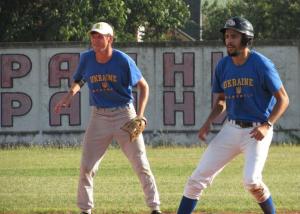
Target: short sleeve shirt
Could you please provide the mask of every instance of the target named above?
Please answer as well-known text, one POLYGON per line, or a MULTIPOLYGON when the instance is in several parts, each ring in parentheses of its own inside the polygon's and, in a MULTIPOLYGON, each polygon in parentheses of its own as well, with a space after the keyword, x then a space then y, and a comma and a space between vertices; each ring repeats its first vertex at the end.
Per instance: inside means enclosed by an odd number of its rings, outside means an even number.
POLYGON ((75 73, 73 77, 75 81, 82 80, 86 81, 89 89, 90 99, 90 105, 98 107, 106 108, 122 106, 133 102, 132 87, 135 86, 142 77, 141 71, 139 69, 133 59, 126 54, 118 50, 113 49, 112 58, 108 62, 104 63, 100 63, 96 61, 95 51, 91 50, 87 51, 80 54, 80 59, 79 64, 75 73))
POLYGON ((266 121, 274 107, 276 100, 273 94, 279 90, 282 85, 282 82, 276 69, 272 61, 256 51, 251 51, 250 56, 244 64, 240 66, 234 64, 231 57, 227 56, 220 60, 216 68, 213 84, 213 93, 225 93, 226 107, 228 119, 249 121, 254 122, 262 122, 266 121))

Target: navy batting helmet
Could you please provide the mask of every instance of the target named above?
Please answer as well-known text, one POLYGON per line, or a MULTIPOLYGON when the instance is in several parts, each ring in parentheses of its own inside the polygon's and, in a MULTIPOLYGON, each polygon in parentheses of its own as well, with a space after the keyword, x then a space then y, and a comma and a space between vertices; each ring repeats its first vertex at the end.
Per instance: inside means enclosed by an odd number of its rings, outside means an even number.
POLYGON ((252 24, 247 20, 243 18, 239 17, 233 17, 229 19, 228 19, 225 24, 223 28, 220 31, 220 32, 225 33, 226 29, 232 29, 237 31, 241 33, 246 35, 249 38, 253 38, 254 36, 254 32, 252 24))

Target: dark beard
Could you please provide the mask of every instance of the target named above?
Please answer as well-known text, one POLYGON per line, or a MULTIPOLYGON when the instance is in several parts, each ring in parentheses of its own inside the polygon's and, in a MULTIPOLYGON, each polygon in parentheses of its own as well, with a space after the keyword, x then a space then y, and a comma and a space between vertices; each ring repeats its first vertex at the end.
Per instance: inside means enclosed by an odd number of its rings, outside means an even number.
POLYGON ((239 56, 240 55, 240 51, 235 51, 231 53, 227 52, 228 56, 233 57, 239 56))

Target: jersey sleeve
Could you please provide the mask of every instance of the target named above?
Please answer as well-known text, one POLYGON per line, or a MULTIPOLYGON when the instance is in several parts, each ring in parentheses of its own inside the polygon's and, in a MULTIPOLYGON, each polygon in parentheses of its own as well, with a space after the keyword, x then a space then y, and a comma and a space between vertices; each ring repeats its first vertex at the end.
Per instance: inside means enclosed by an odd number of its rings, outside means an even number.
POLYGON ((79 63, 75 72, 73 76, 74 81, 78 81, 83 80, 84 63, 84 58, 85 56, 82 52, 80 55, 79 63))
POLYGON ((140 79, 141 81, 142 75, 142 74, 140 70, 137 66, 135 62, 129 57, 128 58, 129 74, 130 85, 133 86, 135 86, 139 81, 140 79))
POLYGON ((271 61, 267 61, 265 64, 264 82, 267 88, 270 92, 274 93, 278 91, 282 85, 282 81, 281 80, 278 72, 275 66, 271 61))
POLYGON ((213 77, 212 92, 215 93, 220 93, 224 92, 223 88, 222 87, 221 79, 222 69, 221 60, 217 65, 215 69, 214 75, 213 77))

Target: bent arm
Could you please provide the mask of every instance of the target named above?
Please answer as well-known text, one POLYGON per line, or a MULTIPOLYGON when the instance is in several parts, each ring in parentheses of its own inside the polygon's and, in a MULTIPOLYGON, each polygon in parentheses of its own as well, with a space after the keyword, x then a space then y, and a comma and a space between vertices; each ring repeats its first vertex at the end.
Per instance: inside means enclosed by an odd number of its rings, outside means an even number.
POLYGON ((276 122, 282 115, 286 110, 289 104, 289 98, 287 93, 283 85, 274 95, 276 99, 276 103, 268 119, 268 121, 272 123, 272 124, 276 123, 276 122))
POLYGON ((257 127, 256 127, 250 132, 251 136, 251 138, 254 138, 259 141, 263 139, 267 134, 268 130, 270 127, 269 121, 272 124, 274 124, 282 115, 286 110, 289 104, 289 98, 286 91, 284 87, 282 86, 274 95, 276 99, 276 103, 268 119, 268 122, 266 122, 257 127))
POLYGON ((143 117, 144 116, 144 112, 148 101, 149 95, 149 87, 147 81, 142 77, 140 81, 137 83, 137 87, 139 91, 138 105, 137 116, 143 117))

